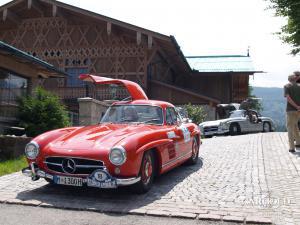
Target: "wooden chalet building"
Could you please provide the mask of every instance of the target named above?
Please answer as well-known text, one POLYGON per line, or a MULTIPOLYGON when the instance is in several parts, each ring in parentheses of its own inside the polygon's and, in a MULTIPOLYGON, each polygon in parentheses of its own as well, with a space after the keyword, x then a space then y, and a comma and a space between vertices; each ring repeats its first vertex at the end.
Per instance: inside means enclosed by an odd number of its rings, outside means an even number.
MULTIPOLYGON (((125 98, 127 94, 124 89, 111 86, 96 86, 84 83, 78 79, 78 75, 84 73, 90 73, 102 76, 131 80, 140 84, 150 98, 164 100, 180 105, 188 103, 205 105, 211 120, 215 116, 213 107, 219 103, 239 102, 247 97, 249 76, 257 71, 249 68, 251 61, 249 57, 239 58, 248 59, 248 70, 241 70, 242 63, 228 63, 232 68, 221 61, 227 60, 231 61, 232 57, 214 56, 185 58, 175 38, 149 30, 54 0, 14 0, 0 7, 0 40, 50 64, 67 74, 64 78, 47 78, 40 76, 32 81, 34 86, 39 85, 59 95, 68 107, 69 111, 78 112, 78 105, 77 98, 89 96, 99 100, 125 98), (213 59, 214 63, 208 62, 213 59)), ((0 102, 4 100, 5 96, 0 96, 0 102)))
POLYGON ((139 27, 60 2, 52 0, 14 0, 0 7, 0 40, 43 60, 53 65, 69 75, 65 78, 45 79, 41 77, 38 81, 38 84, 59 95, 65 102, 71 111, 78 111, 77 98, 88 96, 101 100, 108 99, 118 96, 119 98, 126 97, 124 90, 118 89, 114 92, 114 97, 108 87, 88 86, 78 79, 78 75, 84 73, 90 73, 102 76, 131 80, 139 83, 150 98, 169 101, 175 104, 184 104, 188 102, 213 106, 219 103, 218 99, 207 96, 204 92, 193 91, 188 88, 187 78, 191 75, 191 68, 173 36, 168 36, 139 27))

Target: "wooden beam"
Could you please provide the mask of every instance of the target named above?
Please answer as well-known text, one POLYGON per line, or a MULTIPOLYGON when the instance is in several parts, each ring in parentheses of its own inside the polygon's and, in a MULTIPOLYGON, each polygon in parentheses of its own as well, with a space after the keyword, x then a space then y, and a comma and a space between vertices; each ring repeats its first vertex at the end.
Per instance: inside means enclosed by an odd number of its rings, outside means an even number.
POLYGON ((52 6, 52 16, 55 17, 57 16, 57 7, 54 3, 52 6))
POLYGON ((3 12, 3 21, 6 21, 8 12, 8 9, 4 9, 3 12))
POLYGON ((151 52, 150 55, 148 54, 147 62, 147 66, 148 65, 151 63, 158 51, 158 46, 157 48, 156 44, 154 49, 149 51, 149 52, 147 53, 151 52))
POLYGON ((0 67, 1 67, 16 73, 27 78, 34 77, 38 77, 38 72, 35 68, 34 70, 31 65, 23 63, 17 61, 13 58, 12 57, 0 55, 0 67))
POLYGON ((110 35, 111 34, 112 24, 109 22, 107 22, 107 34, 110 35))
POLYGON ((152 47, 153 41, 153 37, 149 35, 148 36, 148 49, 151 49, 152 47))
POLYGON ((6 9, 3 10, 3 21, 5 21, 9 20, 17 24, 19 24, 21 21, 20 17, 15 14, 6 8, 6 9))
POLYGON ((136 38, 137 42, 137 45, 140 45, 141 43, 141 32, 138 31, 136 34, 137 34, 136 38))
POLYGON ((27 8, 30 9, 32 8, 32 0, 28 0, 27 3, 27 8))
MULTIPOLYGON (((132 30, 142 32, 142 33, 147 35, 147 34, 165 41, 170 42, 171 42, 171 40, 169 36, 165 35, 155 32, 149 30, 130 24, 114 19, 85 10, 63 3, 64 2, 55 1, 55 4, 59 7, 65 9, 70 10, 77 13, 88 16, 89 17, 109 22, 115 25, 116 25, 132 30)), ((38 0, 49 4, 53 4, 53 0, 38 0)))
POLYGON ((53 4, 52 5, 52 17, 65 17, 64 13, 63 12, 57 5, 53 4))
POLYGON ((39 12, 41 16, 44 16, 44 11, 43 13, 42 6, 35 0, 27 0, 27 7, 28 9, 32 9, 32 8, 39 12))

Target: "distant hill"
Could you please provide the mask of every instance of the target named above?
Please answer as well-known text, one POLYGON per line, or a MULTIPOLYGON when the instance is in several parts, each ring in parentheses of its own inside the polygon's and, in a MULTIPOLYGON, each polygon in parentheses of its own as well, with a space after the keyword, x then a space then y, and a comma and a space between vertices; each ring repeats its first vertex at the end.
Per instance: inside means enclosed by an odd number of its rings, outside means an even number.
POLYGON ((261 113, 263 116, 267 116, 272 118, 274 121, 276 125, 276 131, 286 131, 286 121, 285 112, 286 104, 286 100, 283 95, 283 88, 277 88, 257 87, 253 87, 253 94, 258 97, 262 98, 263 110, 261 113))

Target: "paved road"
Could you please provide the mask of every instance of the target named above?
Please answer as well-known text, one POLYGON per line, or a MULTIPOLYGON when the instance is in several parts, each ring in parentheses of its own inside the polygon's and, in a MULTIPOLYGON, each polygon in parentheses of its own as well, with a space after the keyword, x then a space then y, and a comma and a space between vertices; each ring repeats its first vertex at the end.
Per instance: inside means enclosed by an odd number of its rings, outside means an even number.
POLYGON ((78 211, 56 209, 26 206, 16 205, 10 205, 0 204, 0 225, 15 225, 19 224, 24 225, 71 225, 118 225, 151 225, 156 224, 169 225, 237 225, 236 223, 232 223, 207 221, 203 221, 188 219, 182 219, 161 217, 145 216, 141 216, 121 214, 108 214, 92 212, 78 211))
POLYGON ((182 166, 160 177, 155 183, 151 191, 144 195, 134 195, 125 189, 115 190, 103 190, 67 187, 58 187, 47 185, 45 181, 41 180, 33 182, 19 173, 0 177, 0 202, 14 203, 50 207, 76 209, 101 212, 117 212, 133 214, 181 217, 195 219, 207 219, 240 222, 260 222, 280 224, 300 224, 300 152, 293 155, 288 152, 287 133, 261 133, 231 137, 221 137, 204 140, 201 147, 200 162, 195 166, 182 166))

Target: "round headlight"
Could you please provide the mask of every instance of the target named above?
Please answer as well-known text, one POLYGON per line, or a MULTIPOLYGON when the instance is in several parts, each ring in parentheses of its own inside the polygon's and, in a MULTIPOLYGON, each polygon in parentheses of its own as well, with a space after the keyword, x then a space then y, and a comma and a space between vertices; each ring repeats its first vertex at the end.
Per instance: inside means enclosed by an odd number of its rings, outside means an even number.
POLYGON ((118 166, 123 164, 124 162, 125 164, 126 158, 126 152, 124 148, 120 146, 112 148, 109 155, 109 159, 111 163, 118 166))
POLYGON ((26 145, 25 150, 25 154, 27 158, 32 160, 36 158, 38 156, 39 152, 39 145, 34 141, 32 141, 26 145))

